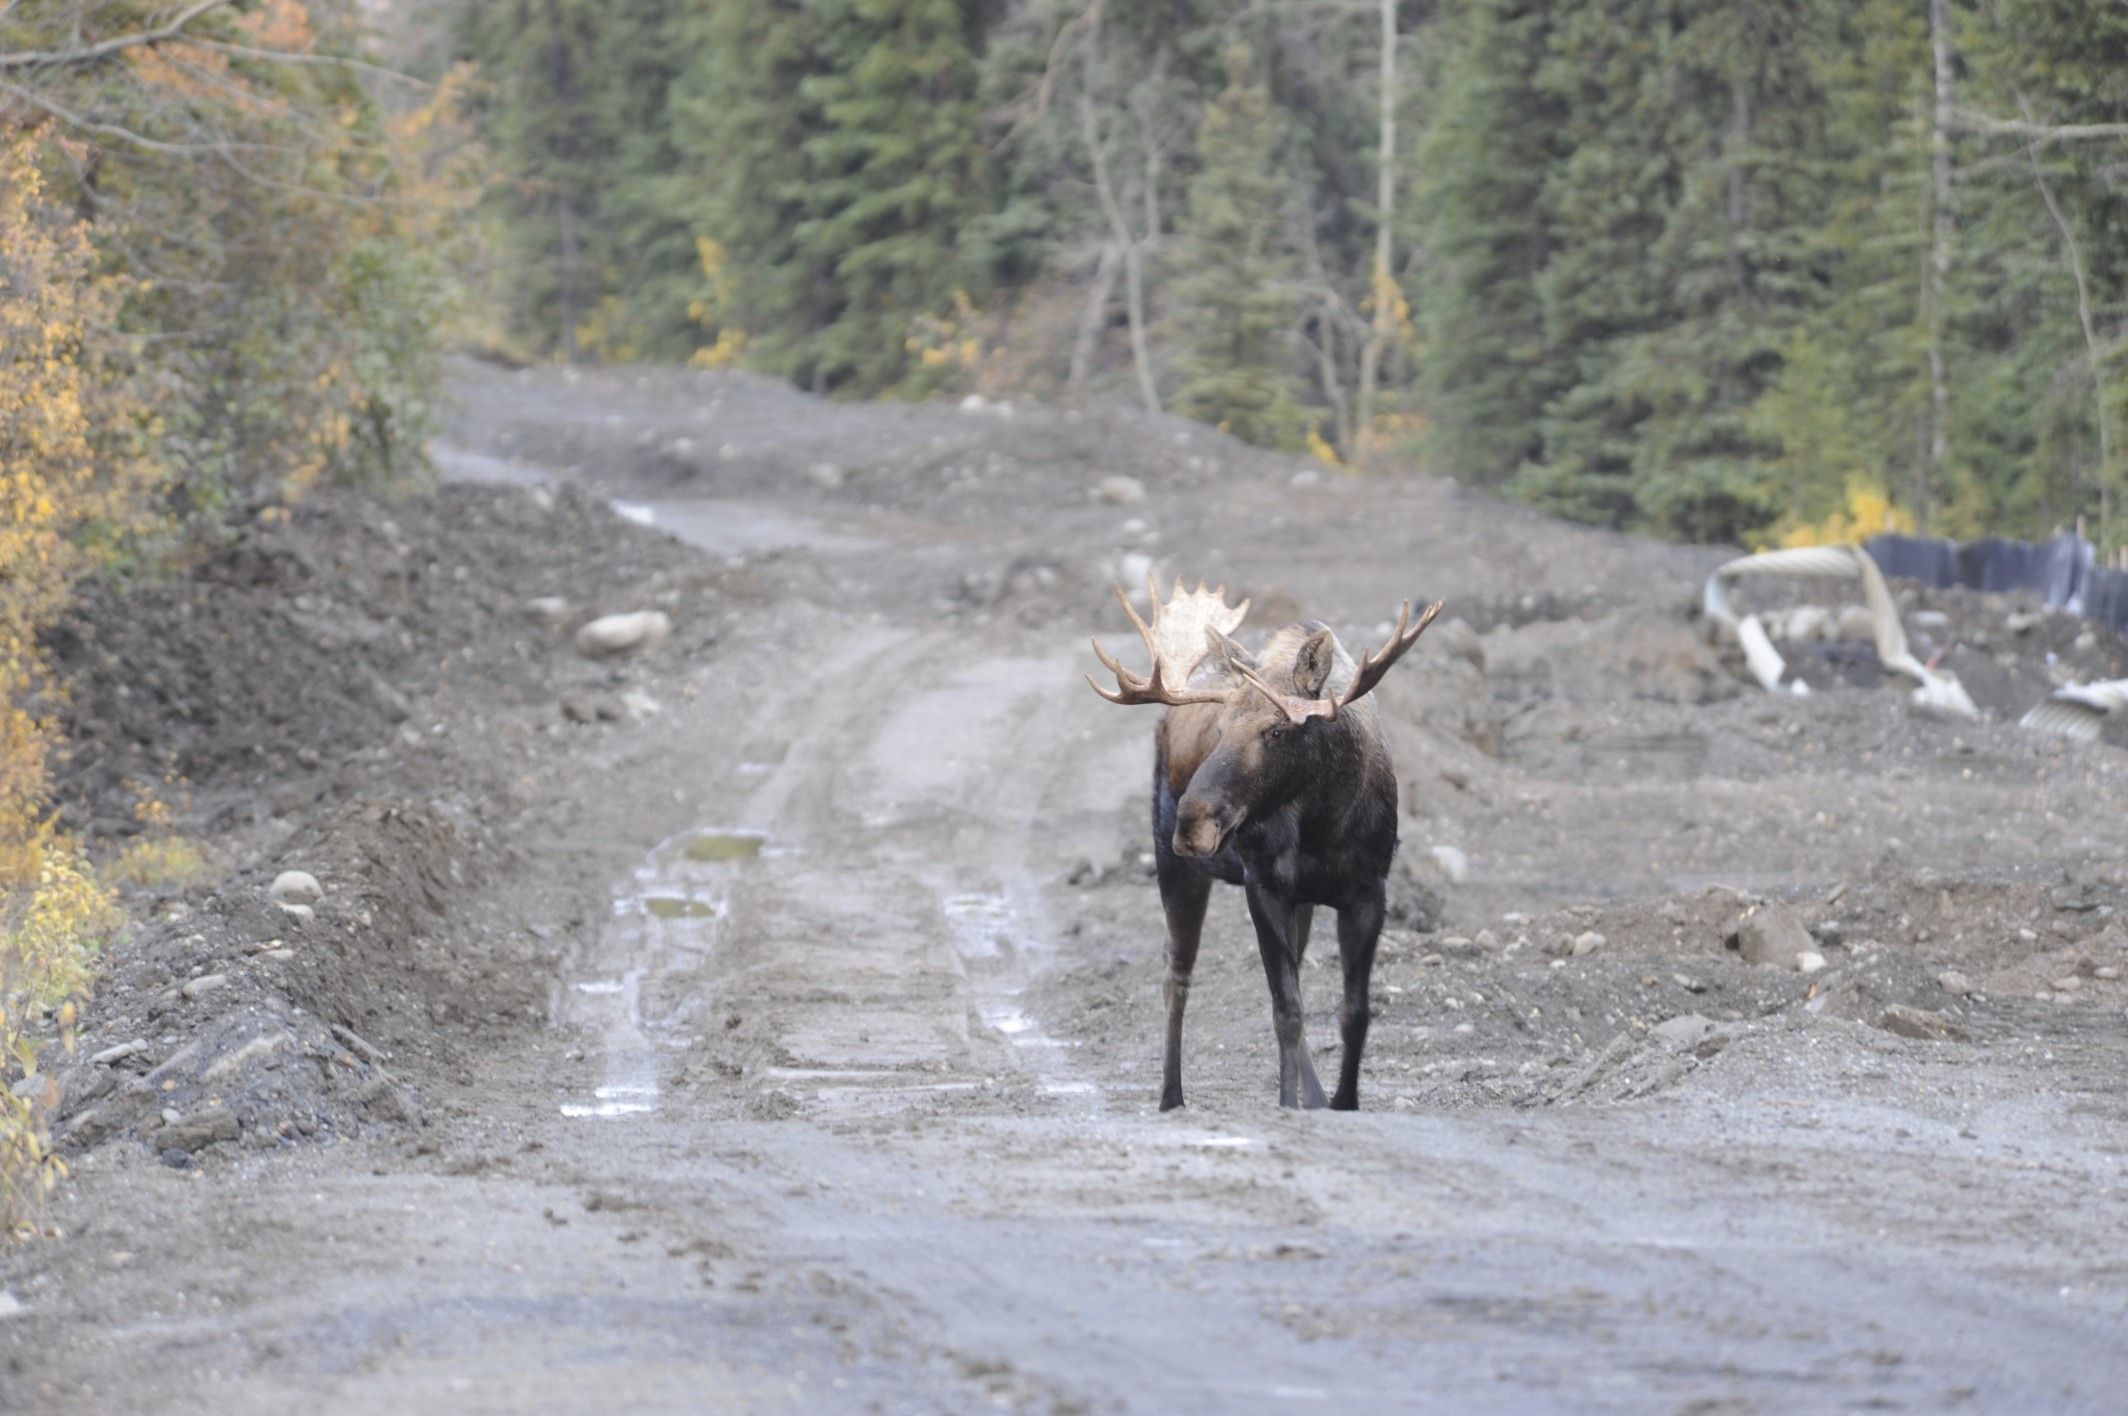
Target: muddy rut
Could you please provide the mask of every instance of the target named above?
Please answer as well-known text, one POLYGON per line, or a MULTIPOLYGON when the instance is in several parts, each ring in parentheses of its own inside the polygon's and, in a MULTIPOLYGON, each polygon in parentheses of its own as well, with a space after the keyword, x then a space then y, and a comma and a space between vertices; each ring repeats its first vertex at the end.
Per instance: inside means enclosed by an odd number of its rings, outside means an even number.
MULTIPOLYGON (((993 445, 1004 491, 927 492, 981 462, 955 413, 820 409, 778 443, 787 396, 723 383, 714 413, 662 386, 536 385, 472 377, 460 471, 584 481, 754 567, 763 587, 652 728, 616 739, 575 784, 581 810, 548 847, 561 869, 603 869, 604 917, 574 932, 550 981, 549 1024, 501 1039, 432 1083, 432 1124, 179 1173, 114 1157, 89 1165, 61 1208, 68 1236, 10 1272, 32 1309, 5 1324, 0 1407, 30 1410, 610 1411, 1853 1410, 2109 1410, 2128 1371, 2128 1123, 2116 1087, 2127 1049, 2120 1003, 2088 969, 2121 902, 2106 869, 2120 845, 2116 748, 2065 760, 2000 726, 1942 726, 1877 697, 1810 707, 1651 681, 1721 671, 1642 625, 1682 620, 1694 557, 1546 526, 1430 486, 1322 502, 1292 487, 1294 465, 1238 462, 1239 490, 1204 510, 1184 459, 1144 515, 1166 533, 1147 560, 1228 572, 1364 637, 1393 599, 1460 573, 1497 623, 1458 690, 1449 650, 1399 699, 1410 858, 1452 838, 1479 863, 1467 885, 1409 870, 1419 901, 1386 945, 1359 1115, 1278 1112, 1268 1009, 1239 897, 1215 899, 1188 1035, 1186 1110, 1157 1115, 1159 910, 1140 860, 1152 721, 1084 691, 1083 629, 1114 622, 1081 598, 1143 538, 1089 496, 1088 452, 1060 470, 1018 443, 1086 436, 1061 418, 993 445), (1724 951, 1722 881, 1844 916, 1828 981, 1754 968, 1724 951), (2014 939, 2027 917, 2088 964, 2080 997, 2040 1004, 2003 960, 1994 1002, 1946 1003, 1934 975, 2014 939), (1520 586, 1578 595, 1572 615, 1525 605, 1611 686, 1539 692, 1520 586), (748 444, 803 468, 878 458, 876 493, 851 497, 828 475, 751 483, 748 444), (1963 1042, 1914 1041, 1874 1024, 1887 1000, 1955 1011, 1963 1042), (672 429, 740 445, 723 478, 669 468, 672 429), (2068 869, 2094 905, 2053 913, 2043 897, 2068 869), (1707 1029, 1670 1048, 1652 1027, 1689 1013, 1707 1029), (1581 956, 1555 945, 1585 931, 1605 942, 1581 956)), ((1331 1056, 1334 971, 1307 970, 1311 1042, 1331 1056)))

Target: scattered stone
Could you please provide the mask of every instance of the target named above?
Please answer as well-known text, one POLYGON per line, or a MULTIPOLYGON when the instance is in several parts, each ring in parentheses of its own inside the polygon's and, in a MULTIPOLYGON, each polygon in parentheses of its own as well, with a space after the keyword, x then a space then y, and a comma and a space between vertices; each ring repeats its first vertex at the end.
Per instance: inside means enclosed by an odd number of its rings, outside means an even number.
POLYGON ((1489 953, 1498 951, 1500 946, 1497 936, 1488 928, 1480 928, 1473 941, 1479 950, 1489 953))
POLYGON ((1701 980, 1682 973, 1672 973, 1671 981, 1687 992, 1696 994, 1706 991, 1707 985, 1701 980))
POLYGON ((1787 641, 1794 643, 1807 643, 1830 638, 1834 632, 1835 622, 1831 613, 1822 606, 1804 605, 1789 611, 1785 625, 1787 641))
POLYGON ((109 1066, 127 1058, 146 1052, 149 1046, 145 1039, 136 1039, 108 1047, 94 1054, 88 1059, 92 1065, 109 1066))
POLYGON ((525 614, 535 622, 551 626, 558 626, 569 616, 571 606, 565 598, 558 596, 542 596, 526 601, 525 614))
POLYGON ((1438 950, 1445 956, 1461 958, 1475 957, 1479 950, 1476 941, 1469 937, 1460 935, 1447 935, 1437 941, 1438 950))
POLYGON ((621 695, 620 704, 625 711, 634 721, 642 721, 662 713, 662 705, 644 689, 636 687, 627 690, 621 695))
POLYGON ((1766 904, 1746 912, 1735 928, 1735 945, 1747 962, 1795 970, 1802 954, 1812 952, 1812 938, 1792 912, 1777 904, 1766 904))
POLYGON ((0 1322, 21 1316, 28 1310, 10 1291, 0 1289, 0 1322))
POLYGON ((1850 604, 1841 607, 1835 621, 1837 637, 1843 640, 1858 641, 1869 641, 1875 638, 1876 619, 1874 614, 1866 605, 1850 604))
POLYGON ((625 712, 621 700, 610 695, 593 693, 573 693, 564 695, 560 700, 559 707, 563 717, 570 722, 585 724, 620 721, 625 712))
POLYGON ((2022 635, 2027 634, 2045 618, 2041 613, 2032 611, 2015 611, 2005 617, 2005 627, 2011 634, 2022 635))
POLYGON ((1303 468, 1293 474, 1289 481, 1289 486, 1295 489, 1305 489, 1318 485, 1322 479, 1321 473, 1313 468, 1303 468))
POLYGON ((1688 1046, 1699 1041, 1713 1030, 1714 1024, 1708 1019, 1696 1012, 1676 1016, 1654 1026, 1650 1031, 1655 1038, 1673 1046, 1688 1046))
POLYGON ((2052 981, 2050 987, 2058 993, 2072 993, 2078 991, 2082 986, 2082 979, 2074 975, 2069 975, 2052 981))
POLYGON ((2121 975, 2120 967, 2110 965, 2097 966, 2093 971, 2093 977, 2100 980, 2111 981, 2119 979, 2121 975))
POLYGON ((1821 947, 1839 948, 1843 940, 1843 928, 1838 920, 1824 920, 1810 927, 1810 933, 1821 947))
POLYGON ((314 876, 304 871, 290 869, 278 874, 269 888, 269 893, 276 902, 285 906, 293 904, 314 905, 322 899, 322 888, 314 876))
POLYGON ((1571 948, 1574 956, 1583 956, 1591 953, 1605 944, 1605 936, 1595 931, 1586 931, 1574 938, 1571 948))
POLYGON ((1431 857, 1451 885, 1462 885, 1468 877, 1470 864, 1467 854, 1456 846, 1443 844, 1432 847, 1431 857))
POLYGON ((278 907, 297 924, 308 925, 315 920, 315 910, 308 904, 284 904, 278 907))
POLYGON ((961 400, 958 408, 964 413, 981 413, 988 407, 988 401, 980 393, 970 393, 961 400))
POLYGON ((389 1077, 380 1075, 372 1079, 357 1092, 354 1099, 356 1106, 367 1118, 378 1122, 403 1124, 412 1122, 415 1118, 414 1108, 406 1093, 389 1077))
POLYGON ((211 973, 189 980, 179 989, 185 998, 195 1000, 226 986, 229 982, 228 975, 221 973, 211 973))
POLYGON ((605 658, 640 652, 653 652, 663 647, 670 639, 672 627, 669 617, 661 611, 650 610, 604 616, 590 621, 578 630, 574 640, 577 651, 587 658, 605 658))
POLYGON ((1139 479, 1127 475, 1115 474, 1102 479, 1098 487, 1098 494, 1104 500, 1115 505, 1133 505, 1142 501, 1146 494, 1145 487, 1139 479))
POLYGON ((385 1053, 342 1024, 335 1024, 330 1027, 331 1034, 354 1051, 364 1056, 374 1063, 382 1063, 387 1060, 385 1053))
POLYGON ((845 469, 833 462, 817 462, 808 467, 807 476, 815 485, 825 490, 838 490, 844 485, 847 475, 845 469))
POLYGON ((1877 1026, 1896 1035, 1918 1040, 1935 1041, 1964 1041, 1967 1035, 1964 1028, 1956 1021, 1944 1013, 1900 1004, 1893 1004, 1886 1007, 1878 1017, 1877 1026))
POLYGON ((237 1139, 241 1129, 237 1119, 231 1112, 220 1109, 209 1109, 168 1123, 152 1137, 155 1143, 164 1152, 175 1150, 189 1155, 210 1145, 237 1139))
POLYGON ((1944 971, 1938 975, 1937 980, 1940 986, 1948 992, 1962 996, 1970 995, 1976 991, 1973 981, 1962 972, 1954 969, 1944 971))
POLYGON ((1795 966, 1798 972, 1810 974, 1822 971, 1829 965, 1824 955, 1814 951, 1805 951, 1797 956, 1795 966))

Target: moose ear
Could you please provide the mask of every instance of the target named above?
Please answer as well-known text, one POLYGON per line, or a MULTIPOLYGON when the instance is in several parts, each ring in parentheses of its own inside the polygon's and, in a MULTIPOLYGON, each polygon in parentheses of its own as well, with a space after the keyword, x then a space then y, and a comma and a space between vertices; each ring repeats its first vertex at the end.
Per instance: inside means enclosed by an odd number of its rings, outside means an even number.
POLYGON ((1296 651, 1293 670, 1295 688, 1301 697, 1312 699, 1322 697, 1333 666, 1336 642, 1331 631, 1325 627, 1310 635, 1296 651))
POLYGON ((1237 665, 1255 668, 1255 661, 1240 644, 1214 626, 1206 625, 1206 640, 1210 657, 1220 663, 1231 673, 1237 665))

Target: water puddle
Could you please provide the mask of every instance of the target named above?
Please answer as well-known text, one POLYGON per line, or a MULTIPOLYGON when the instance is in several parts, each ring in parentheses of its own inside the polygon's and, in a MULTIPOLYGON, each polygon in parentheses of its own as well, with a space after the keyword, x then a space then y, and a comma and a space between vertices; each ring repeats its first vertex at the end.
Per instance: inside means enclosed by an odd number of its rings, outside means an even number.
POLYGON ((686 860, 698 863, 718 863, 759 858, 766 843, 766 837, 756 833, 714 831, 697 833, 687 838, 680 851, 686 860))
POLYGON ((712 902, 689 898, 646 896, 640 901, 644 910, 654 918, 662 920, 716 918, 719 908, 712 902))
POLYGON ((718 933, 728 915, 732 871, 744 870, 767 851, 768 838, 761 832, 712 828, 691 832, 661 843, 614 898, 612 915, 573 978, 557 992, 550 1011, 557 1026, 579 1028, 597 1040, 604 1076, 588 1100, 560 1104, 563 1117, 610 1120, 646 1116, 659 1110, 666 1056, 687 1046, 688 1017, 661 1015, 646 1006, 644 979, 655 980, 695 964, 716 947, 718 933))

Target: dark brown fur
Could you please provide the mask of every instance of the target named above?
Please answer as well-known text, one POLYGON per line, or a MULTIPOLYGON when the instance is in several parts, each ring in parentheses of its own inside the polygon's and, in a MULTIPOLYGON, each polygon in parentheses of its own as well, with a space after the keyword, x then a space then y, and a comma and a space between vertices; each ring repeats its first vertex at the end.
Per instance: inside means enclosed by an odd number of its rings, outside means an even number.
MULTIPOLYGON (((1382 919, 1385 879, 1397 845, 1397 785, 1372 704, 1362 698, 1332 719, 1292 723, 1283 709, 1241 681, 1217 654, 1196 672, 1193 686, 1215 685, 1230 678, 1240 686, 1224 703, 1186 705, 1167 710, 1157 729, 1153 813, 1156 865, 1167 924, 1167 1026, 1161 1109, 1182 1105, 1180 1054, 1182 1021, 1211 885, 1221 880, 1246 890, 1272 1000, 1279 1049, 1281 1105, 1325 1105, 1302 1033, 1299 971, 1316 905, 1336 909, 1343 982, 1340 1076, 1331 1107, 1357 1109, 1359 1066, 1369 1023, 1368 988, 1382 919)), ((1252 659, 1229 641, 1223 653, 1243 657, 1273 686, 1307 699, 1339 691, 1352 681, 1356 667, 1325 626, 1307 621, 1277 631, 1252 659)))

